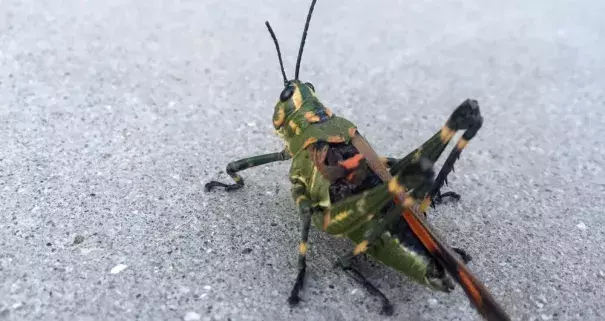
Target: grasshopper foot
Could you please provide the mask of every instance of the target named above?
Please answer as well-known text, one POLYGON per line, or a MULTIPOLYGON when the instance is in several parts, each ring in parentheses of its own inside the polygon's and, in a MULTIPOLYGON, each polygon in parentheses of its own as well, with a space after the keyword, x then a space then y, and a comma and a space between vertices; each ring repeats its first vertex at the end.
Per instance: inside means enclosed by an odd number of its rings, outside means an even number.
POLYGON ((461 197, 460 195, 454 192, 450 191, 449 192, 441 193, 437 193, 431 201, 431 207, 435 209, 435 205, 444 203, 444 198, 450 198, 454 200, 455 201, 459 201, 461 197))
POLYGON ((389 316, 393 315, 393 307, 388 298, 377 288, 370 282, 357 270, 350 265, 350 261, 342 258, 336 262, 334 266, 342 268, 346 272, 347 272, 358 282, 372 295, 378 297, 382 302, 381 314, 389 316))
POLYGON ((291 307, 297 305, 301 300, 299 296, 299 292, 302 290, 304 283, 304 278, 306 269, 303 265, 303 268, 299 270, 299 272, 297 276, 296 281, 291 291, 291 293, 288 299, 288 303, 289 303, 291 307))
POLYGON ((298 304, 301 300, 299 296, 297 295, 292 295, 288 298, 288 302, 290 306, 294 306, 298 305, 298 304))
POLYGON ((465 251, 465 250, 458 248, 452 248, 453 251, 460 255, 461 258, 465 264, 468 264, 471 260, 472 262, 472 256, 465 251))
POLYGON ((392 316, 393 314, 394 309, 391 303, 387 301, 388 302, 383 302, 383 304, 382 309, 380 314, 383 314, 388 316, 392 316))
POLYGON ((205 184, 204 189, 207 192, 211 191, 213 188, 218 187, 223 187, 225 191, 231 191, 239 189, 243 187, 245 185, 241 184, 227 184, 217 181, 212 181, 205 184))

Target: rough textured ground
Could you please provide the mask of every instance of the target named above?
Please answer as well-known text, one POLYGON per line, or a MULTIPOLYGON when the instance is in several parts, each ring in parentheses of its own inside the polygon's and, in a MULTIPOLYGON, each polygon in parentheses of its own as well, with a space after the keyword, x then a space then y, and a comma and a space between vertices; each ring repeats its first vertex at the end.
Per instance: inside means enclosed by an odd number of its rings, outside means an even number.
MULTIPOLYGON (((396 303, 395 317, 378 316, 379 302, 330 264, 351 245, 313 231, 307 282, 301 306, 291 311, 285 301, 295 276, 299 221, 289 191, 286 163, 263 166, 243 172, 248 187, 232 194, 203 192, 203 184, 212 179, 228 179, 222 171, 230 160, 281 149, 280 141, 272 134, 271 115, 282 85, 275 50, 263 22, 270 20, 281 42, 290 77, 309 1, 158 1, 3 0, 0 21, 0 320, 477 320, 477 315, 460 289, 449 295, 429 292, 387 268, 362 260, 359 267, 396 303)), ((466 150, 450 180, 450 188, 463 194, 462 201, 432 210, 431 221, 452 244, 466 248, 475 258, 470 266, 516 320, 603 320, 605 316, 605 220, 604 215, 605 77, 603 1, 392 1, 321 1, 316 5, 300 77, 313 82, 321 98, 337 113, 354 121, 382 155, 403 156, 438 130, 455 106, 469 96, 479 100, 485 120, 484 128, 466 150)))

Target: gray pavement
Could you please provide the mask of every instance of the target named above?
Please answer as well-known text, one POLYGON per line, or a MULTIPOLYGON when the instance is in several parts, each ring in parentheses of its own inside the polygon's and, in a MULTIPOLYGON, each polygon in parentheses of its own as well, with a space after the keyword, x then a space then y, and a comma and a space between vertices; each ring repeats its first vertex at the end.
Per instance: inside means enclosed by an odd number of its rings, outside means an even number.
MULTIPOLYGON (((301 306, 290 311, 285 301, 295 277, 299 222, 287 179, 288 163, 263 166, 243 172, 247 187, 232 194, 202 192, 205 181, 228 178, 222 171, 230 160, 281 149, 281 143, 272 131, 271 117, 281 86, 277 57, 263 22, 269 19, 280 40, 288 73, 291 77, 309 1, 240 1, 3 0, 0 10, 0 320, 479 320, 460 288, 450 294, 434 293, 365 258, 358 266, 396 304, 394 317, 379 316, 379 303, 345 274, 332 268, 332 262, 352 244, 312 231, 308 276, 301 306)), ((437 131, 455 107, 468 96, 479 100, 486 123, 461 158, 447 188, 463 194, 461 202, 444 204, 431 212, 430 220, 450 244, 466 248, 475 260, 469 265, 516 320, 605 320, 605 172, 605 23, 600 20, 605 7, 604 1, 391 1, 318 1, 302 63, 301 77, 314 83, 319 95, 337 114, 354 121, 382 155, 403 156, 437 131)))

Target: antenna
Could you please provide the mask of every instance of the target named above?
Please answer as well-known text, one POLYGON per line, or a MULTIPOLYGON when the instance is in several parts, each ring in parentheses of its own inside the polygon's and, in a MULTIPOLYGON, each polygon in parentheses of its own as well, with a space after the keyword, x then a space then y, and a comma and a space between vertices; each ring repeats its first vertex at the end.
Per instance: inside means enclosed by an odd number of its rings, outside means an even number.
POLYGON ((281 54, 279 45, 276 37, 268 21, 266 21, 265 24, 267 27, 270 33, 275 45, 277 52, 281 70, 282 76, 283 76, 284 84, 287 84, 288 82, 285 72, 284 68, 281 54))
POLYGON ((295 79, 298 80, 299 76, 300 65, 304 46, 310 21, 315 4, 317 0, 313 0, 310 7, 306 21, 305 27, 303 33, 300 47, 297 60, 295 72, 295 79))

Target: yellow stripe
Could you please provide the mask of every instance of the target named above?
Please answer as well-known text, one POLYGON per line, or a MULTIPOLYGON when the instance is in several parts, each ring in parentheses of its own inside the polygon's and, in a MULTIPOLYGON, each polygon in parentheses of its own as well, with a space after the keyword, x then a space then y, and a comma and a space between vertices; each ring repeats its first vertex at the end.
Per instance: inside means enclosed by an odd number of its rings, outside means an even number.
POLYGON ((388 184, 388 190, 393 194, 398 195, 403 193, 407 190, 404 187, 397 182, 397 177, 395 177, 391 179, 388 184))
POLYGON ((308 248, 307 243, 305 242, 301 242, 299 246, 299 251, 300 255, 305 256, 307 252, 308 248))
POLYGON ((463 138, 460 138, 460 139, 457 144, 456 148, 459 150, 460 150, 464 149, 467 145, 469 141, 463 138))
POLYGON ((299 205, 302 201, 307 199, 308 198, 304 195, 299 195, 301 196, 297 197, 296 202, 297 205, 299 205))
POLYGON ((364 240, 355 247, 354 251, 354 255, 357 255, 366 251, 368 246, 368 241, 366 240, 364 240))
POLYGON ((295 88, 296 87, 293 95, 292 98, 291 98, 294 105, 295 110, 299 110, 302 105, 302 96, 298 87, 299 86, 295 84, 295 88))
POLYGON ((431 202, 431 198, 427 196, 422 202, 420 205, 419 210, 421 212, 425 212, 428 207, 430 206, 431 202))
POLYGON ((422 151, 422 147, 419 147, 415 153, 414 152, 413 161, 414 161, 418 160, 422 155, 423 149, 422 151))
POLYGON ((312 123, 319 122, 320 120, 319 116, 317 116, 314 112, 310 111, 309 111, 305 113, 304 116, 307 121, 312 123))
POLYGON ((313 190, 315 185, 316 178, 318 170, 316 166, 313 167, 312 175, 312 179, 309 188, 309 190, 313 190))
POLYGON ((441 130, 440 135, 441 139, 443 143, 448 143, 455 133, 455 131, 450 128, 446 125, 444 125, 441 130))
POLYGON ((345 219, 349 216, 349 211, 343 211, 335 216, 334 219, 336 221, 341 221, 345 219))
POLYGON ((276 114, 277 118, 273 121, 275 128, 278 128, 282 126, 285 120, 285 112, 283 106, 280 106, 276 114))
POLYGON ((302 148, 305 148, 314 143, 318 141, 318 139, 314 137, 310 137, 312 138, 308 138, 303 144, 302 148))
POLYGON ((294 121, 290 120, 289 123, 289 125, 293 132, 297 135, 299 135, 301 133, 301 129, 298 126, 294 121))

